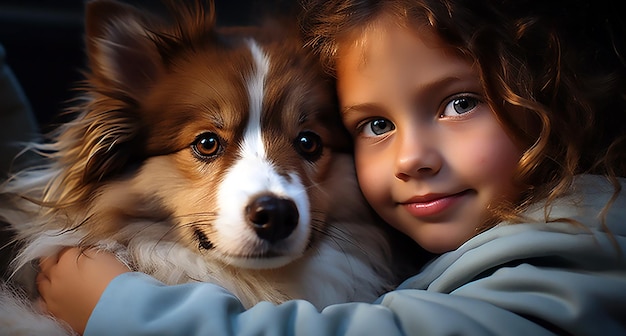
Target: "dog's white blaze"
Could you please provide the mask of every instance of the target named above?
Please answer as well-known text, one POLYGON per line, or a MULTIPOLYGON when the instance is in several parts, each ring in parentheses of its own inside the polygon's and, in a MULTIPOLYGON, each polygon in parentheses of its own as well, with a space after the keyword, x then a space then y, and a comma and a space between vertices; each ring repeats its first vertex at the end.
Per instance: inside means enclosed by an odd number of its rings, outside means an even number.
POLYGON ((252 54, 254 63, 254 69, 251 77, 247 79, 247 85, 249 101, 249 117, 247 126, 245 130, 243 148, 251 154, 261 158, 265 157, 265 148, 262 140, 261 127, 261 116, 263 104, 264 88, 265 81, 269 68, 269 60, 257 44, 252 40, 247 40, 252 54))
POLYGON ((272 251, 283 255, 283 257, 259 260, 249 260, 245 258, 229 258, 228 262, 234 263, 241 267, 256 268, 266 268, 282 266, 292 260, 303 252, 306 246, 310 229, 309 203, 306 191, 296 173, 290 174, 288 179, 278 174, 272 163, 268 161, 263 142, 261 124, 265 80, 269 69, 269 59, 254 41, 250 40, 249 45, 254 61, 254 72, 247 80, 249 100, 249 118, 240 147, 240 158, 228 171, 218 190, 218 202, 219 212, 214 228, 219 238, 214 243, 221 252, 228 255, 244 257, 249 255, 272 251), (265 192, 293 200, 299 212, 299 222, 293 233, 287 238, 273 245, 257 237, 254 231, 246 222, 245 208, 253 198, 265 192))

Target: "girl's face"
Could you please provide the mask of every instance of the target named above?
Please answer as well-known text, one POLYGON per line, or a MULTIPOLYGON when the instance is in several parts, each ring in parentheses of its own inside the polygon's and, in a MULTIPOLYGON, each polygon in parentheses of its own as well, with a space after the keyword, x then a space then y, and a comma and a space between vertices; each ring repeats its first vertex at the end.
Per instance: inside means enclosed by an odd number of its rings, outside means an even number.
POLYGON ((522 152, 507 134, 485 101, 477 72, 470 62, 447 49, 432 33, 425 31, 419 34, 398 26, 389 19, 383 18, 364 32, 358 43, 345 44, 339 52, 337 67, 338 89, 344 123, 354 136, 356 165, 360 185, 367 200, 384 220, 413 239, 430 252, 441 253, 455 249, 476 234, 478 228, 489 218, 488 208, 500 201, 516 202, 520 192, 513 182, 513 176, 522 152))

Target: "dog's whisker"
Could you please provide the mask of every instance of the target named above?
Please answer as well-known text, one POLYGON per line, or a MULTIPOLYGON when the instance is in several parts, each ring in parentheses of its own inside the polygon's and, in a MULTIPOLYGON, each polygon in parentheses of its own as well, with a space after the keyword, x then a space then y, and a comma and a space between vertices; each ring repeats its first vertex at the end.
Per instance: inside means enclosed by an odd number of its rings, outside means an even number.
POLYGON ((178 226, 181 228, 192 228, 204 226, 210 227, 213 225, 212 222, 212 221, 201 220, 197 220, 195 221, 188 222, 184 223, 182 223, 178 226))
POLYGON ((176 219, 182 219, 190 217, 209 217, 213 218, 217 216, 218 215, 217 212, 213 211, 204 211, 206 212, 188 213, 190 214, 178 215, 173 218, 176 219))
POLYGON ((314 226, 313 225, 312 230, 329 238, 333 239, 338 246, 342 246, 344 244, 348 244, 358 249, 362 252, 366 252, 359 243, 354 241, 354 240, 349 238, 350 233, 337 226, 331 226, 324 229, 320 229, 314 226))

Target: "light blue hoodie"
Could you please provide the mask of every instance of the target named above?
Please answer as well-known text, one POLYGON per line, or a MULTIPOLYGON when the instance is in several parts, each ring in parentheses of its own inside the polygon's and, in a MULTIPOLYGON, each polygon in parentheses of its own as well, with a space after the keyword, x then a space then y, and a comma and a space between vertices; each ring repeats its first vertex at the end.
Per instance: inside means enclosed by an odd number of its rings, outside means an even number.
MULTIPOLYGON (((585 175, 578 178, 572 195, 555 203, 551 212, 551 218, 567 218, 577 220, 581 225, 564 222, 507 225, 503 223, 473 238, 454 251, 442 255, 433 261, 418 274, 410 278, 395 290, 382 296, 373 304, 351 303, 329 306, 320 313, 306 301, 292 301, 279 305, 263 302, 246 311, 235 297, 220 287, 206 283, 166 286, 141 273, 127 273, 119 276, 110 283, 90 318, 84 335, 367 335, 490 335, 538 335, 550 333, 588 335, 626 335, 626 204, 626 179, 619 180, 624 189, 609 211, 603 227, 598 214, 613 192, 611 185, 602 177, 585 175)), ((543 219, 543 207, 527 213, 530 218, 543 219)))

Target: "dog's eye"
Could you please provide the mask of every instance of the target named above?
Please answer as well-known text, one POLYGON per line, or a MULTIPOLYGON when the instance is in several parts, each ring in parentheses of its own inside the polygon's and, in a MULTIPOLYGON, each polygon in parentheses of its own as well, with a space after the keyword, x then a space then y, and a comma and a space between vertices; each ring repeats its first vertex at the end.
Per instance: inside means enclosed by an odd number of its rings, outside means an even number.
POLYGON ((198 136, 191 146, 193 151, 195 155, 202 159, 209 159, 214 157, 221 153, 223 147, 219 137, 216 133, 208 132, 202 134, 198 136))
POLYGON ((309 131, 305 131, 300 133, 299 133, 294 142, 294 145, 299 154, 307 160, 312 162, 315 161, 321 157, 323 146, 320 136, 313 132, 309 131))

